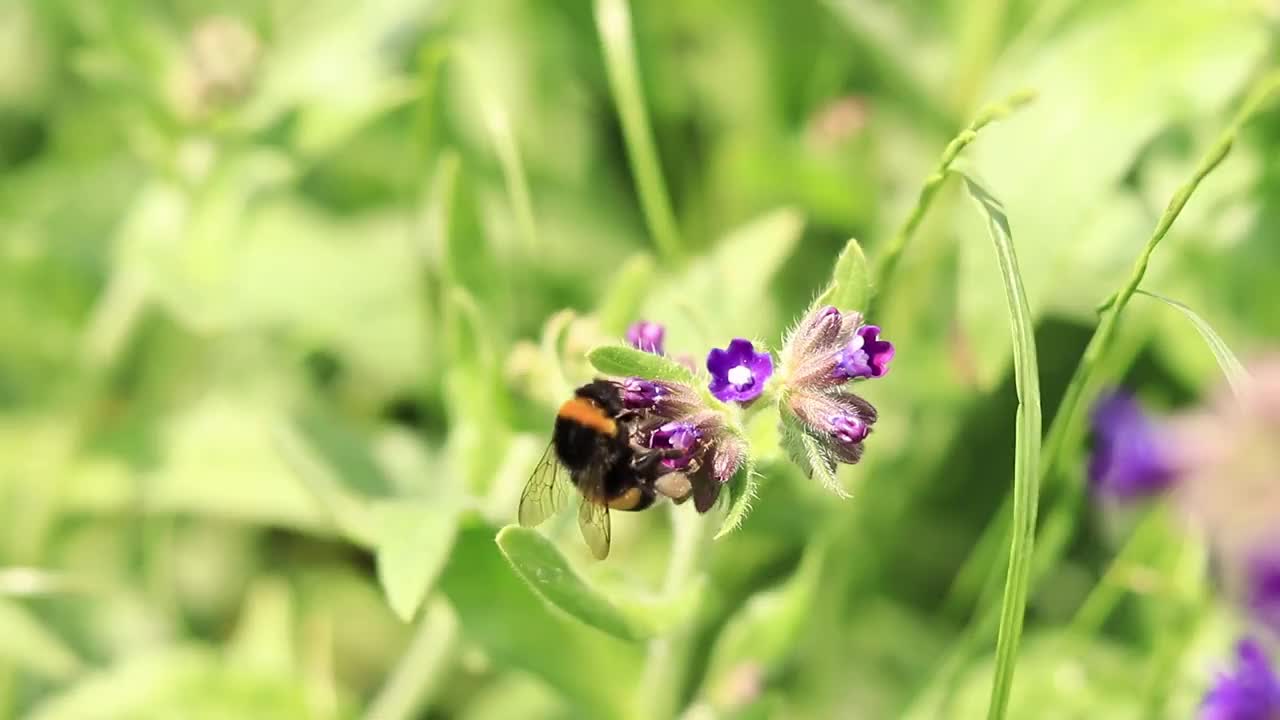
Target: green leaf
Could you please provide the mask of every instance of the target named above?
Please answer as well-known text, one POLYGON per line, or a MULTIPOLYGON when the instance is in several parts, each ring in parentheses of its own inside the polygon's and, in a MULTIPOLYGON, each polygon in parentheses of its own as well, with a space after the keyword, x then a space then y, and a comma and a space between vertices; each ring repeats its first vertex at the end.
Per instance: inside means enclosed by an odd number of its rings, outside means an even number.
POLYGON ((719 529, 713 539, 717 540, 727 535, 739 527, 750 510, 751 503, 759 493, 758 476, 753 458, 748 457, 728 483, 728 488, 731 494, 730 505, 719 529))
POLYGON ((456 508, 445 503, 427 503, 411 500, 397 500, 378 504, 372 508, 371 515, 379 536, 376 553, 378 579, 394 612, 404 622, 411 622, 449 557, 457 531, 458 515, 456 508))
POLYGON ((992 720, 1003 718, 1007 710, 1030 581, 1039 489, 1040 446, 1042 429, 1038 370, 1033 321, 1019 270, 1010 227, 1003 208, 994 196, 968 176, 962 176, 969 194, 985 217, 995 249, 1006 293, 1012 338, 1016 388, 1019 400, 1015 430, 1015 459, 1013 485, 1013 524, 1011 530, 1011 553, 998 634, 996 665, 988 716, 992 720))
POLYGON ((588 353, 588 360, 599 371, 607 375, 623 377, 633 376, 656 380, 665 380, 692 385, 697 385, 697 378, 689 369, 667 357, 620 345, 597 347, 588 353))
POLYGON ((1234 354, 1223 340, 1206 321, 1185 304, 1152 292, 1139 289, 1135 293, 1161 301, 1183 313, 1203 338, 1217 361, 1234 394, 1239 398, 1249 377, 1247 372, 1234 354))
POLYGON ((513 569, 545 601, 584 623, 623 640, 638 641, 655 637, 687 620, 696 605, 697 595, 701 592, 700 583, 693 583, 691 588, 669 603, 643 603, 629 598, 609 597, 589 585, 570 567, 568 562, 553 544, 533 529, 508 525, 497 534, 496 542, 513 569))
POLYGON ((865 256, 856 238, 850 238, 837 260, 830 285, 813 303, 811 310, 821 306, 830 305, 844 311, 865 311, 871 294, 870 276, 865 256))
POLYGON ((618 692, 616 684, 599 682, 601 677, 621 677, 633 674, 642 663, 641 646, 620 640, 587 626, 552 608, 511 568, 494 540, 498 528, 469 520, 462 527, 439 584, 461 620, 463 637, 482 648, 496 663, 533 674, 579 708, 584 717, 609 718, 624 717, 630 694, 618 692))
POLYGON ((840 483, 837 474, 838 464, 822 446, 802 428, 798 419, 788 411, 781 412, 780 427, 782 446, 793 463, 809 478, 818 480, 825 488, 842 498, 850 497, 840 483))

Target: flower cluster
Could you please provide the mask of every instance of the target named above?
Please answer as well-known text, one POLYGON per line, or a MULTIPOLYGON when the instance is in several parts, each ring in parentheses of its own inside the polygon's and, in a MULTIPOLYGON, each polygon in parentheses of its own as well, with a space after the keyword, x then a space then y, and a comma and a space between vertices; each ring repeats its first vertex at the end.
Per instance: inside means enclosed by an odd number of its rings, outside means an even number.
POLYGON ((647 448, 674 452, 660 461, 667 472, 659 478, 656 486, 659 492, 681 503, 691 497, 698 512, 705 513, 713 507, 723 486, 733 477, 746 457, 746 448, 743 442, 729 427, 722 415, 704 407, 693 387, 670 381, 658 381, 632 377, 621 382, 623 404, 627 409, 637 412, 640 419, 632 438, 633 442, 647 448))
POLYGON ((801 321, 788 338, 783 355, 782 368, 782 406, 801 431, 819 447, 821 458, 809 458, 809 463, 820 462, 827 466, 828 474, 834 472, 835 463, 856 463, 861 458, 865 440, 877 418, 876 409, 863 398, 845 389, 851 381, 882 377, 886 374, 895 351, 893 344, 880 338, 880 327, 864 324, 860 312, 842 312, 835 307, 825 306, 816 309, 801 321))
MULTIPOLYGON (((1132 397, 1119 393, 1106 393, 1093 410, 1094 449, 1089 464, 1091 486, 1095 494, 1119 502, 1160 494, 1168 495, 1184 515, 1208 539, 1229 590, 1256 622, 1280 638, 1280 358, 1257 365, 1251 378, 1238 394, 1220 393, 1208 406, 1160 420, 1147 415, 1132 397)), ((1280 683, 1267 665, 1261 646, 1247 641, 1240 646, 1237 673, 1221 677, 1205 699, 1201 717, 1219 720, 1241 718, 1280 719, 1280 683)))
MULTIPOLYGON (((791 333, 784 347, 781 373, 776 377, 772 353, 747 339, 735 338, 724 348, 711 348, 706 357, 707 393, 731 408, 712 409, 702 402, 696 388, 679 382, 632 377, 619 380, 624 407, 639 418, 632 441, 639 446, 663 451, 662 474, 656 484, 658 491, 680 502, 692 497, 699 513, 712 508, 722 487, 741 469, 748 451, 740 430, 731 429, 728 416, 779 405, 790 426, 814 439, 819 457, 796 457, 802 465, 826 464, 833 473, 836 463, 857 463, 878 413, 870 403, 845 389, 853 381, 885 376, 894 355, 894 345, 880 337, 880 327, 862 324, 862 315, 828 306, 816 309, 791 333)), ((639 320, 628 329, 625 340, 634 348, 657 354, 664 354, 665 327, 656 323, 639 320)))

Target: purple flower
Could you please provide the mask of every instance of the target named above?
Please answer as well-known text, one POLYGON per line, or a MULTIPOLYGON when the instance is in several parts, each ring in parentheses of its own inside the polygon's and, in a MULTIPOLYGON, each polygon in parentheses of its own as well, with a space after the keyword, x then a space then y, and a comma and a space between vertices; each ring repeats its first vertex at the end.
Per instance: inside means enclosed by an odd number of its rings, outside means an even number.
POLYGON ((651 409, 656 405, 665 392, 663 386, 656 382, 636 377, 631 377, 621 381, 621 393, 623 405, 628 409, 651 409))
POLYGON ((665 328, 662 324, 646 321, 639 321, 632 324, 626 332, 626 339, 629 344, 640 350, 660 355, 664 353, 665 328))
POLYGON ((1091 485, 1096 493, 1123 500, 1152 495, 1168 488, 1174 480, 1175 469, 1167 438, 1130 395, 1122 392, 1113 392, 1103 396, 1094 407, 1092 419, 1095 442, 1088 469, 1091 485))
POLYGON ((894 356, 896 350, 891 342, 879 339, 880 327, 873 325, 863 325, 857 329, 849 343, 841 349, 837 356, 835 373, 842 379, 871 378, 883 377, 888 371, 888 365, 894 356))
POLYGON ((712 349, 707 356, 706 366, 712 377, 709 387, 712 394, 721 401, 749 402, 763 393, 764 385, 773 372, 773 361, 768 352, 756 352, 752 343, 748 340, 738 338, 730 342, 727 349, 712 349))
POLYGON ((1280 634, 1280 551, 1274 548, 1267 552, 1254 554, 1247 566, 1245 601, 1249 609, 1256 619, 1280 634))
POLYGON ((1203 700, 1200 710, 1200 720, 1275 720, 1280 717, 1280 680, 1270 666, 1263 650, 1259 644, 1247 639, 1239 643, 1237 650, 1237 663, 1234 673, 1220 673, 1203 700))
POLYGON ((698 453, 702 432, 697 426, 689 422, 669 422, 654 430, 649 439, 648 447, 660 449, 675 449, 682 453, 678 456, 662 460, 662 466, 672 470, 680 470, 688 467, 698 453))

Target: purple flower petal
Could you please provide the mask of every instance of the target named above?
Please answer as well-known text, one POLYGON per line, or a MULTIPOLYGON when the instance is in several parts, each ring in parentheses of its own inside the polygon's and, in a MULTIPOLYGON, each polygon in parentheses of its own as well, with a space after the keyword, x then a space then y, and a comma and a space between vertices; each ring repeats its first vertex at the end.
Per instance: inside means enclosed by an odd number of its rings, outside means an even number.
POLYGON ((655 406, 664 393, 663 387, 655 382, 636 377, 630 377, 621 382, 621 394, 624 407, 631 409, 649 409, 655 406))
POLYGON ((1095 406, 1092 417, 1095 440, 1093 453, 1089 461, 1089 478, 1095 492, 1118 499, 1127 500, 1152 495, 1165 489, 1174 481, 1175 471, 1166 440, 1155 425, 1131 396, 1121 392, 1114 392, 1103 396, 1095 406))
POLYGON ((865 325, 858 328, 852 340, 837 355, 835 374, 842 379, 871 378, 881 377, 887 373, 889 362, 894 358, 895 348, 891 342, 879 339, 880 327, 872 325, 865 325))
POLYGON ((683 469, 689 465, 697 453, 699 442, 702 437, 702 432, 694 424, 687 422, 670 422, 661 426, 651 434, 648 445, 652 448, 661 449, 673 449, 678 450, 682 453, 675 457, 662 460, 662 465, 668 469, 675 470, 683 469))
POLYGON ((646 321, 639 321, 632 324, 626 332, 626 339, 629 344, 640 350, 660 355, 664 353, 665 328, 662 324, 646 321))
POLYGON ((712 377, 709 388, 713 395, 724 402, 747 402, 759 396, 763 391, 765 383, 773 373, 773 359, 768 352, 756 352, 751 341, 739 338, 731 341, 727 349, 712 349, 708 354, 706 365, 712 377))
POLYGON ((1200 710, 1200 720, 1274 720, 1280 717, 1280 680, 1270 666, 1263 650, 1259 644, 1247 638, 1237 646, 1237 663, 1233 673, 1220 673, 1202 702, 1200 710))

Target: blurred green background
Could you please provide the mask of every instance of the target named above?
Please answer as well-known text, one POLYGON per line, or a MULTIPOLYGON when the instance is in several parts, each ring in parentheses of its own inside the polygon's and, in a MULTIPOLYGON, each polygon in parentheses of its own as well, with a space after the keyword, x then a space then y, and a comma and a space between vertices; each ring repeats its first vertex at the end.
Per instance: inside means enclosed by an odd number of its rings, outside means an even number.
MULTIPOLYGON (((825 283, 847 238, 858 237, 872 261, 909 212, 943 148, 984 103, 1028 87, 1039 99, 983 133, 960 160, 1005 202, 1035 315, 1047 420, 1095 324, 1094 306, 1119 287, 1169 197, 1276 52, 1280 7, 1272 0, 832 0, 825 2, 634 0, 630 31, 662 180, 677 222, 666 247, 647 227, 590 0, 257 1, 0 1, 0 717, 31 718, 967 718, 985 715, 994 632, 976 620, 998 605, 1004 559, 978 541, 1010 488, 1015 404, 1004 293, 981 218, 950 184, 936 200, 871 318, 899 348, 892 373, 864 387, 881 414, 863 462, 841 475, 854 498, 839 500, 764 451, 761 495, 738 532, 698 546, 692 573, 672 571, 672 534, 719 524, 687 507, 614 517, 614 555, 590 563, 569 519, 547 530, 590 584, 663 628, 655 637, 618 639, 549 607, 514 574, 494 543, 547 440, 556 403, 591 373, 582 354, 642 318, 668 324, 667 352, 700 359, 735 336, 777 340, 825 283)), ((1180 536, 1173 530, 1130 544, 1134 515, 1082 503, 1073 510, 1062 556, 1036 583, 1009 716, 1055 718, 1189 717, 1238 623, 1220 605, 1179 594, 1180 536), (1108 612, 1079 615, 1101 586, 1108 612), (1119 547, 1129 562, 1098 585, 1119 547)), ((1271 111, 1246 128, 1230 158, 1203 185, 1156 256, 1144 286, 1192 305, 1244 357, 1280 337, 1280 116, 1271 111)), ((1183 316, 1138 297, 1105 370, 1159 408, 1185 403, 1219 382, 1213 358, 1183 316)), ((1084 455, 1073 450, 1068 485, 1080 486, 1084 455)))

